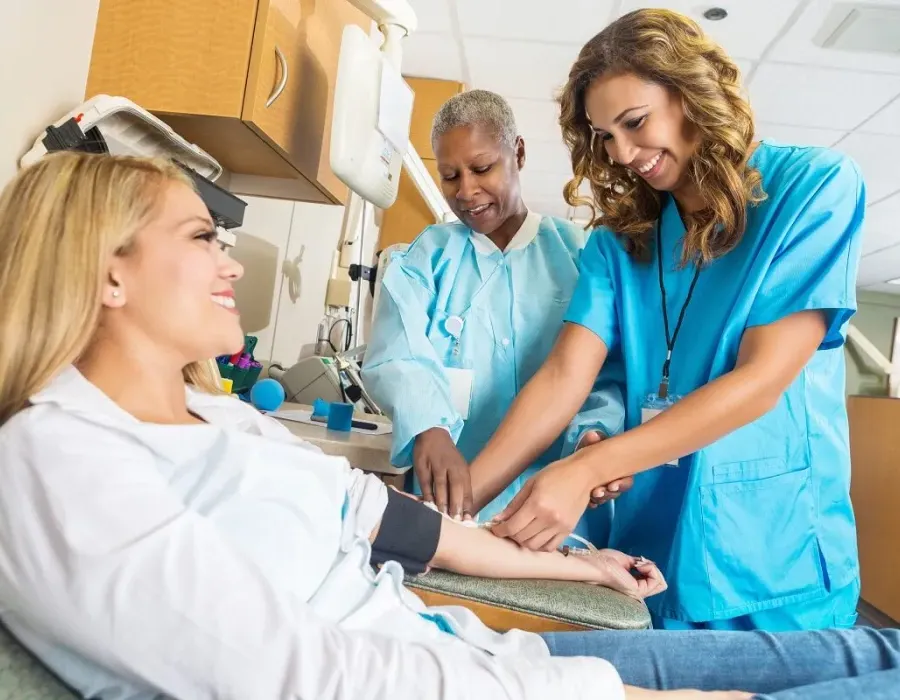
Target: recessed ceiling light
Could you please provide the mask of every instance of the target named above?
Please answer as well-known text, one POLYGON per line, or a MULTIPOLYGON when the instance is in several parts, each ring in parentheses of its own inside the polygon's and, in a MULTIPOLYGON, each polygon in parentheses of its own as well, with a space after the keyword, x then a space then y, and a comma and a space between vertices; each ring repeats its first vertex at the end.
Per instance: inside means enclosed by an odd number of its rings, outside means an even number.
POLYGON ((728 12, 724 8, 718 7, 713 7, 703 12, 703 17, 710 21, 719 21, 724 19, 728 16, 728 12))

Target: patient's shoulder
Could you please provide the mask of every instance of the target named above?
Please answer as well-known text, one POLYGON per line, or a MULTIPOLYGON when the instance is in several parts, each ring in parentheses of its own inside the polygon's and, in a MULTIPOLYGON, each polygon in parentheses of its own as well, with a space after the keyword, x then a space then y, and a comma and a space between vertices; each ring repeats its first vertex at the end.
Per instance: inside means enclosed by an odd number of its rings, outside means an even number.
POLYGON ((80 455, 89 456, 94 460, 106 450, 111 449, 122 450, 132 448, 136 445, 121 433, 52 403, 42 403, 29 406, 16 414, 0 428, 0 460, 5 470, 15 464, 36 466, 42 462, 54 462, 65 459, 70 462, 80 455))

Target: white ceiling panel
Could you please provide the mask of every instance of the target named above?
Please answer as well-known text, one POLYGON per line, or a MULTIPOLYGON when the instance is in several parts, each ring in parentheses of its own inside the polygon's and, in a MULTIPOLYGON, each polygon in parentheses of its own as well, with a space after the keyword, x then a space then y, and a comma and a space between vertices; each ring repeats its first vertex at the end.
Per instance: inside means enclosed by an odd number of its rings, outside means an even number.
POLYGON ((622 7, 622 14, 636 9, 662 7, 674 10, 691 17, 733 57, 756 59, 760 57, 768 45, 774 40, 784 24, 799 4, 799 0, 720 0, 713 4, 728 11, 728 17, 720 21, 708 21, 701 14, 712 5, 699 4, 694 0, 670 0, 663 2, 656 0, 624 0, 622 7))
POLYGON ((405 38, 403 45, 402 70, 404 75, 412 77, 420 77, 460 81, 464 80, 459 44, 451 36, 445 35, 422 33, 417 33, 405 38))
POLYGON ((864 226, 864 236, 862 244, 862 254, 867 255, 900 243, 900 193, 867 208, 864 226))
POLYGON ((554 99, 559 90, 565 83, 570 68, 580 49, 578 45, 539 44, 480 38, 464 38, 464 45, 472 81, 471 88, 480 88, 495 91, 509 98, 554 99))
POLYGON ((893 279, 900 278, 900 246, 895 246, 861 258, 858 280, 858 286, 867 287, 871 285, 883 283, 893 279))
POLYGON ((843 130, 852 130, 900 93, 900 75, 876 74, 779 64, 762 63, 757 69, 750 86, 751 101, 755 112, 760 121, 843 130))
POLYGON ((861 168, 867 191, 867 201, 873 204, 893 193, 900 191, 900 172, 896 166, 900 159, 900 137, 871 135, 854 133, 836 145, 836 149, 851 156, 861 168))
POLYGON ((536 100, 512 98, 508 101, 514 113, 519 133, 526 141, 526 147, 530 140, 556 140, 560 138, 560 128, 558 124, 559 106, 554 100, 536 100))
POLYGON ((881 284, 872 285, 864 287, 865 291, 870 292, 878 292, 897 295, 900 295, 900 285, 894 284, 881 283, 881 284))
POLYGON ((900 135, 900 96, 889 105, 876 114, 868 121, 859 128, 860 132, 877 134, 900 135))
MULTIPOLYGON (((793 26, 775 46, 769 55, 770 60, 878 72, 900 74, 900 56, 873 52, 859 52, 820 47, 814 43, 814 39, 822 27, 834 3, 830 0, 814 0, 793 26)), ((866 0, 862 4, 874 6, 899 7, 898 0, 866 0)), ((755 3, 745 3, 749 6, 755 6, 755 3)))
POLYGON ((552 2, 541 0, 455 0, 462 32, 465 37, 476 36, 542 42, 583 44, 607 25, 612 15, 614 0, 556 0, 552 2))
POLYGON ((756 126, 756 139, 768 139, 789 145, 807 146, 830 147, 847 134, 843 131, 824 129, 758 122, 756 126))
POLYGON ((416 14, 418 22, 418 32, 445 33, 451 33, 452 29, 450 10, 450 5, 453 0, 408 0, 416 14))

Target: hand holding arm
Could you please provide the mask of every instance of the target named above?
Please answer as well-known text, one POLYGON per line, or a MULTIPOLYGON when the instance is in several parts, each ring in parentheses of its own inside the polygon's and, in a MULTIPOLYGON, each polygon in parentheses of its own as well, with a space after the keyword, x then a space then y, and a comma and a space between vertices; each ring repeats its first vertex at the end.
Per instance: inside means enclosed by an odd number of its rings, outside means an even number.
POLYGON ((515 400, 510 411, 488 444, 472 463, 470 469, 476 510, 480 510, 505 488, 558 437, 585 401, 607 356, 606 344, 590 331, 578 325, 566 324, 548 358, 515 400))
POLYGON ((795 314, 770 325, 746 330, 735 369, 692 393, 667 410, 637 428, 581 450, 571 457, 548 467, 529 481, 502 516, 506 521, 494 529, 498 535, 509 537, 529 548, 555 548, 569 532, 583 511, 591 489, 652 468, 696 451, 758 418, 770 410, 808 362, 825 337, 826 325, 822 312, 809 311, 795 314))

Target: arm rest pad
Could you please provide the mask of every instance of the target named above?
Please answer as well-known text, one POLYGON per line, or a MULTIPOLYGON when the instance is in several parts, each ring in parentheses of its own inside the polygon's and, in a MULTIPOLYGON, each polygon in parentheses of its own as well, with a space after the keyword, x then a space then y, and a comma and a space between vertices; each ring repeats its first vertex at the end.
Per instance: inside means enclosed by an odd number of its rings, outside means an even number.
POLYGON ((429 592, 454 597, 462 606, 467 601, 555 621, 578 628, 614 630, 629 630, 648 629, 651 625, 649 612, 644 603, 607 588, 584 583, 536 580, 502 580, 465 576, 441 570, 433 570, 422 576, 407 576, 406 585, 415 592, 429 592))

